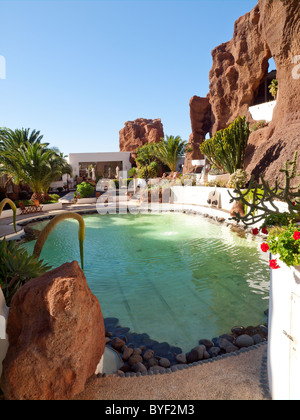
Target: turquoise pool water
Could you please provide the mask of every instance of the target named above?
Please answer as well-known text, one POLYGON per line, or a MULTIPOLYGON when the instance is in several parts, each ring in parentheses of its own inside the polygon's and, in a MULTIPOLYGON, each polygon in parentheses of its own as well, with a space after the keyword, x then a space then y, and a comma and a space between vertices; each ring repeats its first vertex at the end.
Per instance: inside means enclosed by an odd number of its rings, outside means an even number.
MULTIPOLYGON (((107 215, 89 215, 84 217, 86 225, 86 237, 84 246, 85 264, 85 273, 90 289, 99 299, 104 317, 117 317, 123 327, 128 327, 134 332, 148 334, 152 339, 180 347, 185 351, 190 350, 202 338, 211 338, 230 331, 232 327, 238 325, 249 326, 265 322, 264 310, 268 308, 269 280, 268 264, 256 241, 241 238, 224 225, 217 225, 204 218, 197 216, 169 213, 171 214, 107 215)), ((55 268, 67 261, 80 260, 78 241, 78 224, 74 219, 59 223, 48 239, 40 256, 55 268)), ((28 242, 24 245, 31 253, 35 242, 28 242)), ((40 229, 48 222, 41 222, 35 227, 40 229)))

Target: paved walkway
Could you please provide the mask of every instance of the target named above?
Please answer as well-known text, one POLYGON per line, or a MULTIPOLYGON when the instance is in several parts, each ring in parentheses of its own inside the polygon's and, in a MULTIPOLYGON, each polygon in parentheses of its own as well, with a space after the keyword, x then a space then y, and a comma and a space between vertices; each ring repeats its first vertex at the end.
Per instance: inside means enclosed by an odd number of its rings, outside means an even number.
POLYGON ((265 344, 257 348, 205 364, 195 366, 179 371, 149 376, 132 377, 124 378, 113 375, 98 378, 94 377, 87 384, 84 391, 73 399, 80 400, 163 400, 167 403, 172 400, 270 400, 267 382, 266 359, 266 353, 267 345, 265 344))

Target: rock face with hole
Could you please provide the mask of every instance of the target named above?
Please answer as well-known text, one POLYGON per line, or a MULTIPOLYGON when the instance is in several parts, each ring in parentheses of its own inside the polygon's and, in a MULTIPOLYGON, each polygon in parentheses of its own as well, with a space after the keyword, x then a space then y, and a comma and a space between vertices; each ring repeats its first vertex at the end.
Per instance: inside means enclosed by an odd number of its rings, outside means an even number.
POLYGON ((192 133, 189 138, 188 147, 192 150, 185 155, 184 173, 193 173, 197 169, 193 166, 192 161, 202 159, 204 158, 200 151, 200 144, 204 141, 206 134, 210 129, 211 123, 211 108, 210 103, 208 98, 202 98, 197 96, 193 96, 190 101, 190 117, 191 121, 192 133))
POLYGON ((18 290, 12 301, 9 315, 7 331, 9 339, 9 347, 7 355, 3 363, 3 372, 1 380, 1 387, 7 400, 62 400, 69 399, 82 391, 88 378, 93 375, 105 349, 105 328, 100 306, 98 300, 91 292, 87 285, 86 279, 77 262, 71 262, 51 271, 38 278, 32 280, 18 290))
MULTIPOLYGON (((213 135, 217 131, 225 128, 238 116, 246 115, 249 122, 254 122, 248 110, 253 105, 260 86, 268 74, 268 61, 272 56, 276 66, 279 89, 272 122, 266 127, 253 132, 250 136, 246 156, 245 164, 247 172, 257 177, 264 172, 267 180, 272 181, 278 176, 284 176, 278 172, 283 166, 284 162, 293 158, 294 151, 300 149, 300 113, 299 109, 300 93, 300 2, 296 0, 261 0, 250 12, 241 17, 235 22, 233 37, 229 42, 223 43, 212 50, 213 65, 209 75, 210 84, 208 96, 211 112, 211 119, 210 124, 206 123, 202 138, 209 132, 213 135)), ((192 138, 197 138, 197 126, 203 124, 203 115, 191 112, 192 138)), ((300 166, 300 153, 297 161, 300 166)), ((185 165, 187 173, 189 167, 185 165)))

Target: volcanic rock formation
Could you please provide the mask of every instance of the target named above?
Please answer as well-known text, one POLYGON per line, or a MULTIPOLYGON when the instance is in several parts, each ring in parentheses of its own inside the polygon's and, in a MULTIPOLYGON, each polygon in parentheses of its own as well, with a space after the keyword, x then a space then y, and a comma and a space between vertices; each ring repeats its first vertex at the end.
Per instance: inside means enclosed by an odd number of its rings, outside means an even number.
POLYGON ((192 129, 192 133, 189 138, 189 147, 192 151, 186 154, 185 160, 184 171, 186 173, 193 173, 195 169, 192 164, 192 160, 197 160, 205 158, 201 153, 199 147, 205 138, 206 134, 210 131, 211 123, 211 109, 210 104, 208 98, 202 98, 197 96, 193 96, 190 101, 190 116, 192 129))
POLYGON ((160 141, 164 136, 163 126, 160 119, 146 119, 140 118, 133 121, 129 121, 125 123, 125 127, 119 131, 119 143, 120 151, 135 152, 138 147, 142 146, 147 143, 156 143, 160 141))
MULTIPOLYGON (((300 148, 300 127, 299 110, 300 88, 300 2, 296 0, 260 0, 257 5, 252 11, 241 17, 235 22, 233 38, 228 42, 220 45, 212 51, 213 65, 209 75, 210 79, 210 89, 208 97, 211 108, 211 120, 210 127, 205 123, 205 128, 213 134, 217 131, 226 127, 238 116, 246 115, 249 122, 254 122, 248 110, 254 103, 260 85, 268 74, 268 61, 272 56, 276 65, 279 90, 272 120, 268 127, 256 131, 251 134, 248 148, 246 152, 246 170, 257 177, 261 173, 265 172, 266 179, 274 180, 286 160, 292 159, 294 151, 300 148)), ((191 111, 192 139, 197 137, 201 140, 197 133, 197 126, 203 124, 203 114, 196 114, 191 111)), ((184 168, 189 168, 187 161, 184 168)), ((190 160, 189 154, 186 160, 190 160)))
POLYGON ((30 281, 18 290, 12 300, 8 321, 7 332, 9 339, 9 348, 3 364, 3 372, 1 380, 1 387, 7 400, 56 400, 69 399, 83 390, 87 379, 93 375, 105 349, 105 327, 99 303, 88 287, 84 274, 76 261, 66 264, 30 281))

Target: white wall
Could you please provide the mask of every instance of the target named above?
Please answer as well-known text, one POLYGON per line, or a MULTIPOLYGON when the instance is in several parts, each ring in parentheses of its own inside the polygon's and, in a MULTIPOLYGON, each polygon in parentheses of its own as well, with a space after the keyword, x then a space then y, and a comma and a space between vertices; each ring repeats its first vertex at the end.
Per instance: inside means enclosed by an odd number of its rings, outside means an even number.
POLYGON ((257 121, 261 121, 264 120, 268 122, 272 121, 273 113, 274 108, 276 104, 276 101, 270 101, 272 102, 268 102, 261 104, 255 106, 249 107, 249 111, 251 114, 253 119, 257 121))
POLYGON ((212 188, 197 186, 174 186, 172 188, 174 199, 174 204, 192 204, 206 206, 208 205, 207 201, 209 197, 209 193, 216 190, 219 195, 220 193, 220 206, 222 209, 230 211, 234 203, 230 203, 231 197, 229 196, 228 189, 233 195, 233 189, 221 188, 212 188))
POLYGON ((299 355, 300 347, 300 331, 299 327, 300 305, 300 267, 288 267, 280 260, 278 254, 271 257, 277 259, 280 268, 271 271, 269 318, 268 359, 268 376, 271 395, 273 400, 300 400, 300 359, 299 355))
POLYGON ((70 153, 68 157, 69 164, 73 167, 73 175, 79 175, 79 162, 108 162, 113 161, 117 162, 122 161, 123 163, 123 171, 129 171, 132 166, 130 162, 130 158, 131 154, 130 152, 105 152, 101 153, 70 153))

